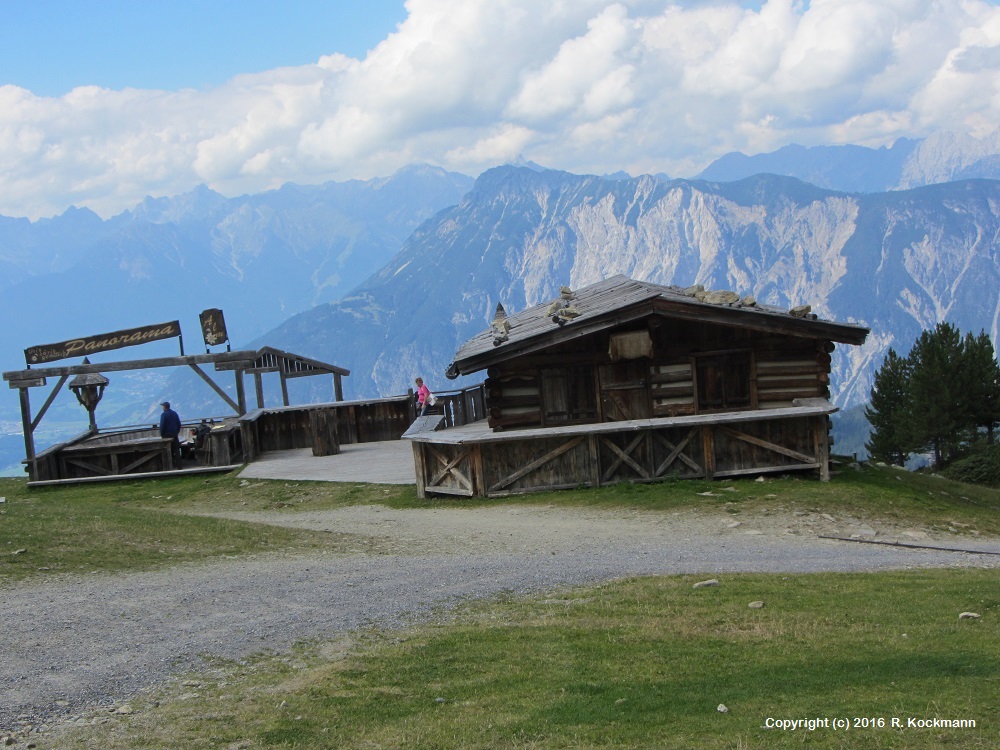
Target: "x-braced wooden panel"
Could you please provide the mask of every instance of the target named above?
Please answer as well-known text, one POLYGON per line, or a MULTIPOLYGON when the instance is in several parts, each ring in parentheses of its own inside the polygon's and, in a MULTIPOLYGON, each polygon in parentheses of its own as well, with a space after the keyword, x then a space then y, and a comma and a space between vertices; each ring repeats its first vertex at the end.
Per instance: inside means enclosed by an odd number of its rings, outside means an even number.
POLYGON ((541 456, 509 475, 500 479, 497 483, 493 484, 489 489, 490 494, 502 491, 509 487, 519 480, 540 469, 555 459, 572 450, 584 442, 585 437, 579 436, 565 442, 541 456))
POLYGON ((456 448, 456 454, 452 457, 446 456, 439 450, 439 446, 425 444, 426 453, 432 460, 428 460, 426 490, 456 494, 474 495, 474 484, 464 471, 460 467, 464 462, 468 465, 470 454, 470 448, 460 446, 456 448))
POLYGON ((669 452, 667 456, 656 468, 654 474, 656 478, 664 476, 670 467, 679 460, 693 470, 697 476, 705 476, 705 468, 684 452, 689 445, 696 446, 698 441, 692 444, 692 440, 701 434, 701 427, 693 427, 682 440, 675 445, 669 440, 663 432, 653 432, 654 440, 666 448, 669 452))

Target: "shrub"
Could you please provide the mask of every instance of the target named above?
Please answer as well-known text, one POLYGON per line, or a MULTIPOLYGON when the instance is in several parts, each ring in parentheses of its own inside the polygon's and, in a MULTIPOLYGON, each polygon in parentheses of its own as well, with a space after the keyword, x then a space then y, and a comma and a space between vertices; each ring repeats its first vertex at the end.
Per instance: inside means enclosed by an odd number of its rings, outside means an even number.
POLYGON ((1000 445, 992 445, 984 448, 962 459, 956 461, 943 472, 946 477, 953 480, 1000 488, 1000 445))

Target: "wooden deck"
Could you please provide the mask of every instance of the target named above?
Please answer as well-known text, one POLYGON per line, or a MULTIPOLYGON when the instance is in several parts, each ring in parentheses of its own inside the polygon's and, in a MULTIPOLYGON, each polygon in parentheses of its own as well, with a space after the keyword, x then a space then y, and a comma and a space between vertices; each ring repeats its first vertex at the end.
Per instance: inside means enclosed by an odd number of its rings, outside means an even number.
POLYGON ((318 457, 313 455, 312 450, 307 448, 267 452, 261 455, 241 472, 240 478, 340 482, 354 482, 384 484, 415 484, 413 456, 411 445, 403 440, 388 441, 342 445, 340 454, 318 457))

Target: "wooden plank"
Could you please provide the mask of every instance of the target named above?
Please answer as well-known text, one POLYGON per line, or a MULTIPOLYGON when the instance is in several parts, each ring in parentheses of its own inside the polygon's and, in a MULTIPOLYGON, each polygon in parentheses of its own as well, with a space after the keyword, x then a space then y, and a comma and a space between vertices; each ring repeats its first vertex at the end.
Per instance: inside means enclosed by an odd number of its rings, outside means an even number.
POLYGON ((501 412, 505 409, 524 407, 533 407, 537 409, 540 404, 540 396, 536 393, 535 395, 507 396, 495 400, 491 400, 491 411, 498 408, 501 412))
POLYGON ((46 385, 46 378, 23 378, 25 379, 9 380, 9 389, 29 388, 36 387, 42 387, 46 385))
POLYGON ((92 477, 86 477, 50 480, 28 481, 27 487, 58 486, 76 484, 85 484, 112 481, 133 481, 138 479, 176 477, 186 475, 229 472, 242 468, 242 464, 207 467, 195 467, 188 469, 183 469, 167 472, 162 471, 92 477))
POLYGON ((127 474, 132 472, 136 468, 144 464, 161 455, 162 451, 156 452, 148 452, 147 455, 141 457, 134 461, 123 469, 113 472, 116 473, 127 474))
POLYGON ((473 497, 473 491, 457 487, 429 486, 426 491, 433 494, 443 494, 467 497, 473 497))
POLYGON ((650 373, 650 382, 653 386, 658 385, 682 382, 691 382, 692 378, 691 368, 687 367, 683 370, 674 372, 660 373, 650 373))
POLYGON ((714 477, 719 478, 739 476, 750 476, 768 473, 779 473, 791 471, 807 470, 818 469, 820 465, 816 462, 784 465, 778 466, 758 466, 745 468, 720 471, 715 472, 714 477))
POLYGON ((527 494, 542 492, 562 490, 570 490, 582 487, 588 487, 595 486, 587 482, 570 483, 532 486, 513 490, 499 491, 490 491, 487 497, 495 498, 506 497, 512 497, 527 494))
POLYGON ((797 398, 807 398, 816 397, 820 391, 815 384, 811 389, 793 389, 789 390, 779 389, 762 389, 758 390, 758 398, 760 402, 779 401, 791 401, 797 398))
POLYGON ((116 473, 92 463, 82 458, 73 456, 63 456, 63 463, 68 466, 70 465, 78 467, 97 475, 105 476, 116 473))
POLYGON ((495 484, 490 489, 491 492, 505 488, 532 472, 561 455, 573 449, 583 442, 584 437, 580 436, 573 439, 567 442, 523 467, 519 470, 495 484))
POLYGON ((824 372, 823 368, 817 365, 786 367, 771 367, 757 363, 756 372, 758 378, 764 378, 774 376, 814 375, 824 372))
POLYGON ((656 386, 651 389, 650 394, 652 399, 672 398, 687 397, 693 400, 694 394, 693 387, 693 383, 689 382, 683 385, 669 386, 656 386))

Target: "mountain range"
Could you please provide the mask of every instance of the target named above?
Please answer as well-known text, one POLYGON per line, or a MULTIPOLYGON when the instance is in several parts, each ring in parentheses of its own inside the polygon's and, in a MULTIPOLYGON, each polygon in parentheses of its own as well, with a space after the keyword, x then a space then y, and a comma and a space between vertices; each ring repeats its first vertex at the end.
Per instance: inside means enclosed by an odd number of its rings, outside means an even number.
POLYGON ((792 144, 773 152, 749 156, 736 152, 722 156, 697 175, 698 179, 721 182, 737 181, 753 175, 767 173, 794 177, 817 186, 840 191, 869 193, 905 189, 964 179, 1000 179, 1000 129, 983 138, 945 131, 933 134, 923 139, 899 139, 890 147, 871 148, 853 145, 806 147, 792 144))
MULTIPOLYGON (((183 327, 197 333, 196 314, 207 307, 223 307, 234 347, 275 346, 352 369, 345 383, 348 399, 402 393, 420 373, 438 390, 462 384, 443 380, 443 372, 460 343, 489 324, 498 301, 511 311, 555 297, 561 285, 580 286, 617 273, 662 283, 733 289, 778 306, 809 304, 823 317, 869 325, 873 332, 863 349, 837 352, 833 380, 835 401, 845 407, 866 401, 872 373, 890 345, 905 352, 921 330, 947 319, 965 330, 998 332, 1000 182, 995 182, 1000 144, 996 136, 980 140, 942 134, 880 150, 849 146, 785 149, 758 157, 725 156, 691 181, 620 173, 599 177, 548 170, 528 162, 487 170, 477 180, 425 166, 408 168, 387 179, 311 186, 290 185, 261 195, 226 198, 205 188, 170 198, 147 199, 133 210, 107 220, 79 208, 39 222, 0 217, 0 315, 21 325, 0 327, 0 361, 4 370, 22 368, 21 348, 82 335, 181 317, 183 327)), ((159 372, 128 381, 116 376, 99 413, 106 425, 147 420, 163 395, 183 405, 185 416, 219 412, 220 403, 194 376, 159 372)), ((52 433, 85 416, 72 397, 60 397, 43 426, 52 433)), ((0 452, 20 425, 13 392, 0 393, 0 452)), ((311 378, 294 384, 293 398, 328 401, 332 388, 311 378)), ((107 358, 155 356, 143 348, 107 358)), ((0 455, 0 466, 21 458, 18 436, 16 455, 0 455)))
POLYGON ((969 180, 879 194, 851 194, 817 188, 793 178, 764 174, 731 183, 639 177, 628 181, 504 166, 484 173, 460 203, 421 225, 394 260, 345 298, 296 315, 261 339, 275 346, 329 359, 352 370, 349 389, 355 397, 404 392, 417 374, 440 389, 451 385, 441 376, 461 342, 487 327, 498 302, 515 311, 556 298, 561 285, 579 287, 618 273, 658 283, 732 290, 754 295, 761 303, 788 308, 808 303, 820 317, 870 326, 872 332, 865 347, 838 350, 832 378, 834 401, 844 407, 866 401, 873 372, 890 346, 906 351, 921 331, 946 318, 964 330, 987 330, 995 339, 1000 318, 1000 181, 969 180))

